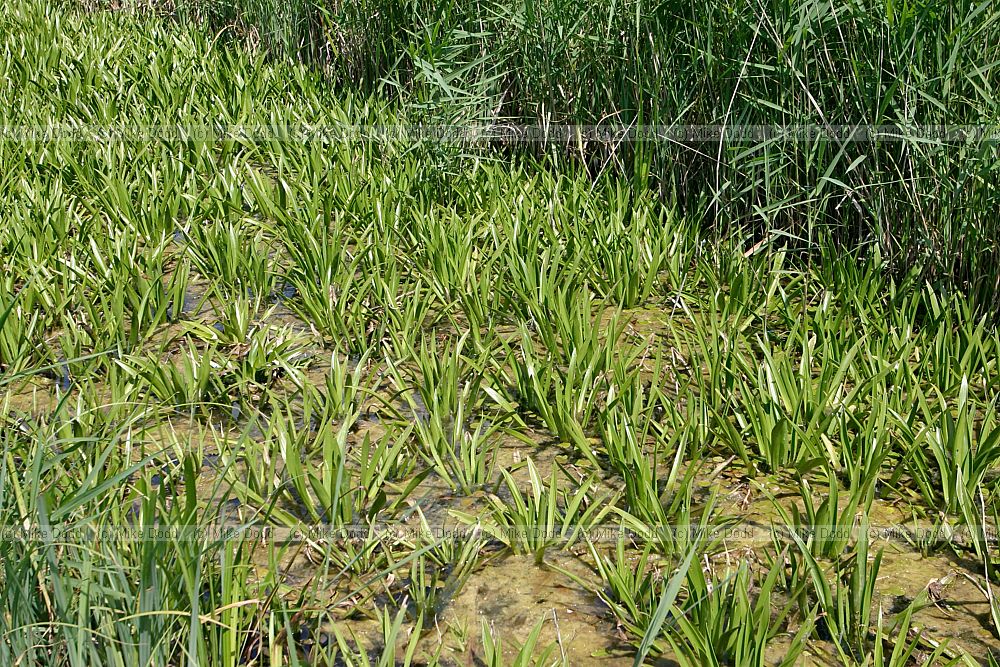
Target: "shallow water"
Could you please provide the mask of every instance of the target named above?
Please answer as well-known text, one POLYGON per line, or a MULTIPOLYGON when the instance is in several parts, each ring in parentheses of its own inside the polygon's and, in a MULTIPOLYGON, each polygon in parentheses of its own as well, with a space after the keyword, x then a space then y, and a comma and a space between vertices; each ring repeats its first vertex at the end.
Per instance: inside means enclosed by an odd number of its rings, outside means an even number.
MULTIPOLYGON (((568 550, 550 548, 541 567, 530 556, 496 555, 494 546, 460 590, 443 595, 435 625, 424 629, 421 650, 430 655, 441 647, 443 660, 458 665, 471 664, 478 656, 478 638, 483 621, 505 640, 505 653, 510 657, 539 621, 543 622, 538 648, 551 645, 572 664, 631 665, 630 647, 608 611, 592 591, 600 585, 583 544, 568 550)), ((875 542, 871 550, 885 549, 873 606, 894 614, 929 589, 935 590, 935 603, 915 613, 913 622, 933 642, 947 641, 980 659, 1000 646, 990 627, 989 606, 981 590, 968 577, 982 581, 982 563, 941 552, 925 557, 900 539, 875 542)), ((238 449, 241 436, 259 442, 266 438, 267 414, 248 415, 238 401, 215 421, 160 413, 160 422, 141 433, 152 449, 175 453, 157 460, 162 483, 169 478, 180 447, 201 455, 197 493, 207 512, 232 520, 247 521, 256 510, 235 497, 231 482, 257 461, 246 461, 238 449)), ((766 545, 759 538, 778 516, 764 489, 785 507, 801 503, 790 479, 762 476, 748 477, 742 463, 716 456, 703 462, 697 481, 699 500, 716 490, 720 500, 718 511, 756 530, 754 539, 726 541, 703 565, 720 570, 747 559, 756 564, 766 545)), ((496 470, 509 469, 520 484, 528 483, 525 461, 530 457, 544 479, 556 465, 582 478, 593 470, 575 451, 530 426, 518 429, 520 437, 502 434, 497 451, 496 470)), ((421 514, 433 526, 457 525, 452 511, 482 512, 487 492, 506 496, 506 489, 494 483, 465 497, 431 474, 414 489, 399 517, 413 525, 421 514)), ((315 550, 304 545, 283 551, 278 559, 279 579, 290 593, 310 589, 318 602, 333 605, 358 585, 349 576, 323 581, 315 550)), ((394 420, 426 420, 430 414, 414 391, 415 411, 404 402, 390 400, 391 388, 384 376, 375 382, 376 395, 367 397, 361 416, 348 438, 352 452, 366 435, 378 438, 394 420)), ((58 403, 60 393, 77 389, 60 381, 34 378, 2 388, 6 428, 48 415, 58 403)), ((349 601, 326 612, 372 647, 378 644, 378 625, 369 617, 351 613, 349 601)), ((876 498, 868 515, 872 527, 911 524, 908 509, 876 498)), ((663 312, 634 313, 628 324, 640 338, 664 334, 663 312)), ((322 346, 309 347, 312 358, 304 372, 306 381, 321 387, 331 364, 322 346)), ((814 640, 802 660, 806 664, 836 664, 829 646, 814 640)), ((268 545, 258 545, 254 558, 261 581, 274 573, 268 545)), ((287 310, 273 312, 274 324, 308 327, 287 310)), ((621 480, 601 471, 598 488, 604 492, 620 488, 621 480)), ((317 640, 323 629, 314 627, 306 644, 315 655, 324 650, 317 640)), ((778 660, 789 637, 782 635, 773 641, 772 656, 778 660)), ((389 601, 384 590, 363 604, 389 601)), ((306 516, 301 507, 285 501, 285 509, 306 516)), ((203 303, 204 292, 190 296, 203 303)), ((294 394, 293 387, 273 389, 294 394)), ((659 664, 671 664, 667 654, 659 664)), ((163 331, 168 338, 174 326, 163 331)))

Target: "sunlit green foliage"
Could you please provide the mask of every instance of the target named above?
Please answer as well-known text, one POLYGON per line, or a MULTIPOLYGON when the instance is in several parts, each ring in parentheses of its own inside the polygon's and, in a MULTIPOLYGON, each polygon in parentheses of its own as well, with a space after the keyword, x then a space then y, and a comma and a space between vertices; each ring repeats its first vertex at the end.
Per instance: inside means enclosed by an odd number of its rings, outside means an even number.
POLYGON ((980 219, 994 204, 992 147, 962 146, 959 167, 936 146, 904 144, 912 153, 865 155, 861 146, 801 145, 788 157, 725 149, 706 166, 668 151, 644 156, 584 151, 584 161, 517 150, 489 152, 399 139, 296 137, 282 133, 302 126, 368 125, 505 116, 590 122, 629 108, 645 123, 696 97, 687 122, 756 121, 779 111, 812 121, 814 106, 841 100, 852 121, 895 121, 906 106, 970 118, 994 108, 989 87, 997 18, 991 5, 905 5, 767 5, 764 17, 732 5, 706 8, 701 23, 685 8, 492 5, 475 33, 458 3, 421 14, 397 2, 330 6, 181 3, 182 23, 132 7, 113 12, 19 0, 0 12, 0 215, 0 529, 35 532, 0 540, 0 663, 53 665, 574 664, 599 650, 574 644, 559 624, 584 623, 630 659, 753 666, 815 654, 858 665, 986 660, 1000 639, 995 531, 998 515, 1000 335, 989 313, 995 242, 980 219), (930 592, 883 609, 896 558, 933 560, 943 554, 981 607, 951 612, 982 621, 975 641, 949 640, 921 621, 930 592), (511 563, 582 600, 571 620, 555 602, 533 602, 527 626, 510 630, 496 610, 461 619, 467 600, 511 563), (891 511, 941 532, 881 548, 867 531, 891 511), (309 64, 288 62, 228 37, 255 35, 261 45, 315 51, 309 64), (897 57, 871 79, 869 47, 897 57), (201 131, 215 124, 257 129, 225 136, 201 131), (24 131, 57 126, 77 134, 26 136, 24 131), (227 22, 227 38, 202 27, 201 19, 227 22), (969 279, 964 285, 922 281, 929 274, 969 279), (839 209, 842 229, 819 233, 839 209), (725 531, 736 525, 752 530, 744 542, 725 531))

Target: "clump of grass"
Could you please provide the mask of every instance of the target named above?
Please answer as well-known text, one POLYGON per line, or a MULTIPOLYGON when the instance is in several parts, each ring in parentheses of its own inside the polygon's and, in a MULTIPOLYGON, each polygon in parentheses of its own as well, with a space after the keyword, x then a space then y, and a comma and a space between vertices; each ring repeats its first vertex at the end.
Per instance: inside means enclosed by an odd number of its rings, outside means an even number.
POLYGON ((970 403, 968 382, 963 380, 954 412, 946 399, 939 398, 936 417, 931 411, 933 403, 916 388, 917 402, 924 412, 926 426, 917 436, 911 450, 913 456, 909 465, 922 493, 930 506, 934 506, 945 512, 958 515, 970 525, 978 525, 979 519, 975 503, 975 495, 982 485, 984 477, 1000 458, 1000 428, 996 423, 995 411, 988 407, 978 420, 974 408, 970 403))
POLYGON ((543 616, 533 627, 512 659, 506 659, 503 640, 488 623, 486 619, 481 620, 481 629, 483 661, 487 667, 530 667, 540 665, 567 665, 565 655, 555 655, 560 648, 555 642, 544 647, 539 652, 537 649, 541 633, 547 618, 543 616))
POLYGON ((499 434, 503 427, 506 416, 497 408, 494 399, 500 394, 490 387, 482 363, 467 358, 464 351, 469 337, 463 336, 456 342, 438 346, 437 342, 423 340, 419 349, 411 346, 407 356, 414 367, 416 378, 407 378, 398 364, 388 360, 389 370, 413 418, 417 455, 455 490, 470 493, 492 480, 499 434))
POLYGON ((465 512, 453 511, 454 516, 465 524, 481 526, 483 532, 504 544, 515 553, 533 555, 536 564, 543 564, 546 549, 558 544, 566 549, 610 512, 612 507, 607 496, 598 499, 593 492, 594 478, 576 480, 577 489, 570 493, 561 489, 558 480, 557 469, 553 468, 547 483, 543 480, 533 462, 528 458, 526 465, 529 478, 529 488, 525 494, 510 472, 502 469, 503 481, 511 500, 506 501, 495 495, 489 497, 490 512, 485 520, 465 512))
MULTIPOLYGON (((773 569, 754 587, 749 565, 744 560, 734 572, 729 572, 718 579, 708 578, 701 568, 688 569, 687 601, 676 608, 674 621, 666 631, 668 641, 683 665, 721 665, 734 663, 761 666, 768 663, 767 647, 782 630, 793 603, 781 605, 776 616, 772 615, 772 598, 778 579, 778 569, 773 569), (751 600, 750 590, 755 590, 756 599, 751 600)), ((806 640, 812 628, 808 621, 793 636, 780 665, 796 664, 805 648, 806 640)))

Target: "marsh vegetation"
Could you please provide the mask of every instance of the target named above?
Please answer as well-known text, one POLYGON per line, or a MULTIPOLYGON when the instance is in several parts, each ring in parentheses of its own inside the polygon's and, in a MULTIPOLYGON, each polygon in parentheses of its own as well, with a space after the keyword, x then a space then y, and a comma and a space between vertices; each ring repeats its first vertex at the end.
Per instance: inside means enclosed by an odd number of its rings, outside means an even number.
POLYGON ((601 28, 613 46, 586 39, 534 44, 531 30, 561 26, 576 11, 557 2, 487 13, 476 33, 459 3, 390 44, 404 9, 361 2, 287 21, 272 7, 178 6, 170 17, 151 11, 16 0, 0 11, 0 115, 9 134, 0 144, 0 657, 3 664, 140 665, 681 664, 995 665, 1000 657, 998 361, 995 144, 858 146, 798 144, 745 153, 728 147, 709 172, 680 147, 469 146, 426 140, 201 134, 191 127, 290 128, 497 120, 595 123, 635 96, 635 116, 666 124, 675 89, 703 100, 686 122, 755 122, 776 105, 804 119, 812 105, 885 115, 898 108, 888 92, 940 112, 919 122, 995 122, 996 8, 879 3, 871 24, 808 1, 758 24, 740 7, 707 10, 704 26, 743 25, 743 30, 710 34, 664 9, 657 30, 676 22, 672 50, 642 38, 654 32, 638 2, 599 17, 597 6, 577 15, 574 35, 601 28), (776 47, 775 27, 799 26, 775 57, 784 75, 833 77, 820 99, 801 87, 775 103, 767 62, 749 61, 750 40, 776 47), (863 97, 871 44, 835 51, 837 27, 879 40, 897 77, 863 97), (654 80, 636 79, 615 63, 652 53, 654 80), (745 70, 739 95, 713 87, 745 70), (833 104, 846 101, 890 99, 876 108, 833 104), (59 126, 56 135, 9 133, 59 126), (545 82, 544 71, 580 78, 545 82), (690 51, 703 60, 673 68, 690 51), (542 98, 562 86, 555 108, 542 98), (120 130, 95 140, 95 126, 120 130))

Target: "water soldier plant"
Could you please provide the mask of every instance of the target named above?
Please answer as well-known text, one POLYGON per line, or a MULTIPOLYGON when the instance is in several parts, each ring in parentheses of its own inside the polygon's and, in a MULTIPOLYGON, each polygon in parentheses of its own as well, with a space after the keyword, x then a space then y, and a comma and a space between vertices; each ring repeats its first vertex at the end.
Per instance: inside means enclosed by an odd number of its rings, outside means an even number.
POLYGON ((994 119, 999 13, 991 3, 783 2, 689 6, 554 1, 281 3, 184 0, 166 5, 38 0, 13 0, 0 15, 0 444, 0 663, 52 665, 418 665, 721 664, 978 665, 1000 658, 996 530, 1000 513, 996 236, 996 145, 976 135, 957 142, 911 138, 921 126, 986 123, 994 119), (889 125, 899 137, 871 142, 824 137, 599 144, 582 127, 612 121, 632 126, 889 125), (574 128, 573 141, 454 143, 374 129, 505 123, 574 128))

